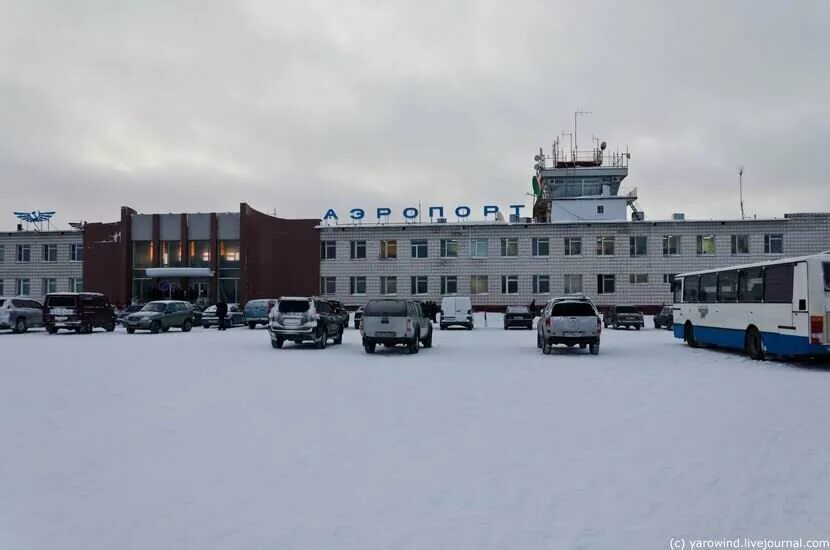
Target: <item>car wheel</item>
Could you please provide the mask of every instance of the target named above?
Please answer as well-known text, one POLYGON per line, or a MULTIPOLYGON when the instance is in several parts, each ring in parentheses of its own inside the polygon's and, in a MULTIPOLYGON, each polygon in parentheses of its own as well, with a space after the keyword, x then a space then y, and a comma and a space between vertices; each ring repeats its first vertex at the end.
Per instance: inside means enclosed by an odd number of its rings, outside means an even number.
POLYGON ((659 323, 656 320, 654 323, 654 327, 655 329, 659 329, 660 327, 659 323))
POLYGON ((366 343, 365 345, 364 343, 364 348, 367 354, 375 354, 376 344, 372 343, 366 343))
POLYGON ((419 341, 417 337, 417 336, 407 344, 407 349, 410 354, 414 354, 418 353, 419 349, 419 341))
POLYGON ((53 335, 58 333, 58 329, 57 328, 52 326, 48 326, 47 328, 47 332, 50 334, 54 334, 53 335))
POLYGON ((22 318, 18 318, 15 324, 14 331, 16 333, 22 333, 26 332, 27 328, 26 324, 25 319, 21 317, 22 318))
POLYGON ((538 349, 542 349, 543 345, 543 340, 542 335, 541 333, 537 331, 537 347, 538 349))
POLYGON ((693 348, 697 348, 698 344, 695 338, 694 331, 694 326, 688 321, 684 327, 684 339, 689 347, 693 348))
POLYGON ((427 337, 422 341, 424 348, 431 348, 432 346, 433 330, 431 324, 430 326, 427 337))
POLYGON ((115 322, 113 321, 109 321, 108 323, 104 325, 104 329, 108 332, 112 332, 116 329, 115 322))
POLYGON ((282 348, 284 343, 284 339, 280 337, 275 338, 277 339, 271 339, 271 343, 273 348, 277 349, 281 349, 282 348))
POLYGON ((550 342, 545 341, 542 346, 542 350, 543 354, 548 355, 550 355, 552 351, 552 347, 550 343, 550 342))
POLYGON ((599 343, 594 343, 590 344, 589 349, 590 354, 594 355, 598 355, 599 351, 599 343))
POLYGON ((135 329, 133 328, 127 328, 126 330, 128 334, 133 334, 135 333, 135 329))
POLYGON ((762 336, 756 327, 752 326, 747 331, 745 339, 745 346, 746 352, 753 360, 763 361, 766 357, 762 336))
POLYGON ((182 333, 183 332, 189 332, 192 328, 192 322, 190 319, 186 319, 183 324, 181 328, 182 333))
POLYGON ((256 323, 254 322, 249 322, 248 324, 248 328, 252 330, 256 328, 256 323))
POLYGON ((580 349, 585 349, 587 346, 587 344, 582 343, 580 344, 579 345, 580 349))
POLYGON ((613 324, 613 328, 616 330, 619 330, 620 326, 618 323, 618 322, 615 321, 613 324))
POLYGON ((314 342, 317 349, 325 349, 327 345, 327 335, 323 328, 318 328, 317 331, 314 342))
POLYGON ((641 326, 640 325, 636 325, 635 328, 637 331, 641 330, 641 326))
POLYGON ((85 334, 89 334, 93 332, 93 326, 91 322, 87 321, 82 325, 82 329, 81 331, 85 334))
POLYGON ((354 329, 357 330, 359 329, 359 323, 356 321, 354 321, 354 329))
POLYGON ((169 331, 170 327, 168 326, 166 326, 161 329, 163 333, 164 331, 165 333, 169 331))
POLYGON ((338 345, 342 344, 343 339, 344 327, 340 326, 339 330, 338 328, 338 333, 335 337, 333 341, 334 344, 338 345))
POLYGON ((158 321, 153 321, 150 326, 150 332, 153 334, 158 334, 161 329, 161 327, 158 321))

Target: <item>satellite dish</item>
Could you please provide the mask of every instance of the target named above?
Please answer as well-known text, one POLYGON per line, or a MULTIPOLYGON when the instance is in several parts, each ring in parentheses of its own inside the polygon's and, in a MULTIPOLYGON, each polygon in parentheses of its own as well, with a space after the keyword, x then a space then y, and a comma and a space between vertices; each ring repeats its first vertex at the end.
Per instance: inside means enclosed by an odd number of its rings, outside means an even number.
POLYGON ((541 159, 540 155, 535 155, 534 158, 534 160, 538 162, 538 161, 542 160, 541 159))
POLYGON ((600 150, 604 150, 603 151, 606 149, 607 145, 605 141, 602 141, 600 145, 600 150))
POLYGON ((537 177, 533 175, 532 180, 532 188, 534 196, 540 196, 541 194, 541 190, 539 182, 537 177))

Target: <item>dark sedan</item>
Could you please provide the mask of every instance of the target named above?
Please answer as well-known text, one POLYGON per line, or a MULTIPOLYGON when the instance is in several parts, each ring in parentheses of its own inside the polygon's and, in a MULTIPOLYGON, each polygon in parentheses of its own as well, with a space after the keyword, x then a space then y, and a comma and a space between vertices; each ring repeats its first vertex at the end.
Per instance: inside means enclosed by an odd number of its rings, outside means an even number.
POLYGON ((518 327, 528 329, 533 329, 533 315, 527 306, 508 306, 504 315, 504 329, 507 330, 512 327, 518 327))

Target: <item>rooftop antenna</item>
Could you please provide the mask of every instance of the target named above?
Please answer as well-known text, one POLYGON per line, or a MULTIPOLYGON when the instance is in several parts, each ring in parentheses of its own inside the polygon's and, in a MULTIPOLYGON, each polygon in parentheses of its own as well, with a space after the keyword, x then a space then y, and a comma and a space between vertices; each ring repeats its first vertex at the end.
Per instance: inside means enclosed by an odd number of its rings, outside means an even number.
POLYGON ((743 164, 738 167, 739 181, 739 196, 740 200, 741 220, 745 219, 744 205, 743 200, 743 196, 742 189, 743 191, 742 178, 744 170, 743 164))
POLYGON ((574 114, 574 131, 573 135, 574 143, 575 150, 578 149, 577 128, 577 121, 579 116, 584 116, 593 113, 586 111, 584 111, 579 108, 578 107, 574 114))

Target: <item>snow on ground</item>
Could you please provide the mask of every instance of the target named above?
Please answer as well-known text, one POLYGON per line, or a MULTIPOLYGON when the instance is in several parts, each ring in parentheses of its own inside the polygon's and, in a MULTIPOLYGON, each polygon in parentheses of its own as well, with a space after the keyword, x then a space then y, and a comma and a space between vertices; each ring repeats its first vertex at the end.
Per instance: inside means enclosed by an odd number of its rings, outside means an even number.
POLYGON ((830 370, 772 362, 757 363, 736 354, 686 347, 666 331, 604 331, 600 356, 571 351, 544 357, 535 346, 534 331, 501 331, 500 318, 491 314, 487 330, 479 318, 476 331, 435 331, 435 347, 413 356, 382 349, 372 357, 363 352, 357 331, 349 328, 343 345, 320 350, 288 344, 285 350, 272 350, 264 329, 201 330, 154 335, 98 332, 92 335, 0 334, 0 549, 26 549, 481 548, 642 549, 665 548, 671 537, 829 537, 830 515, 830 370))

